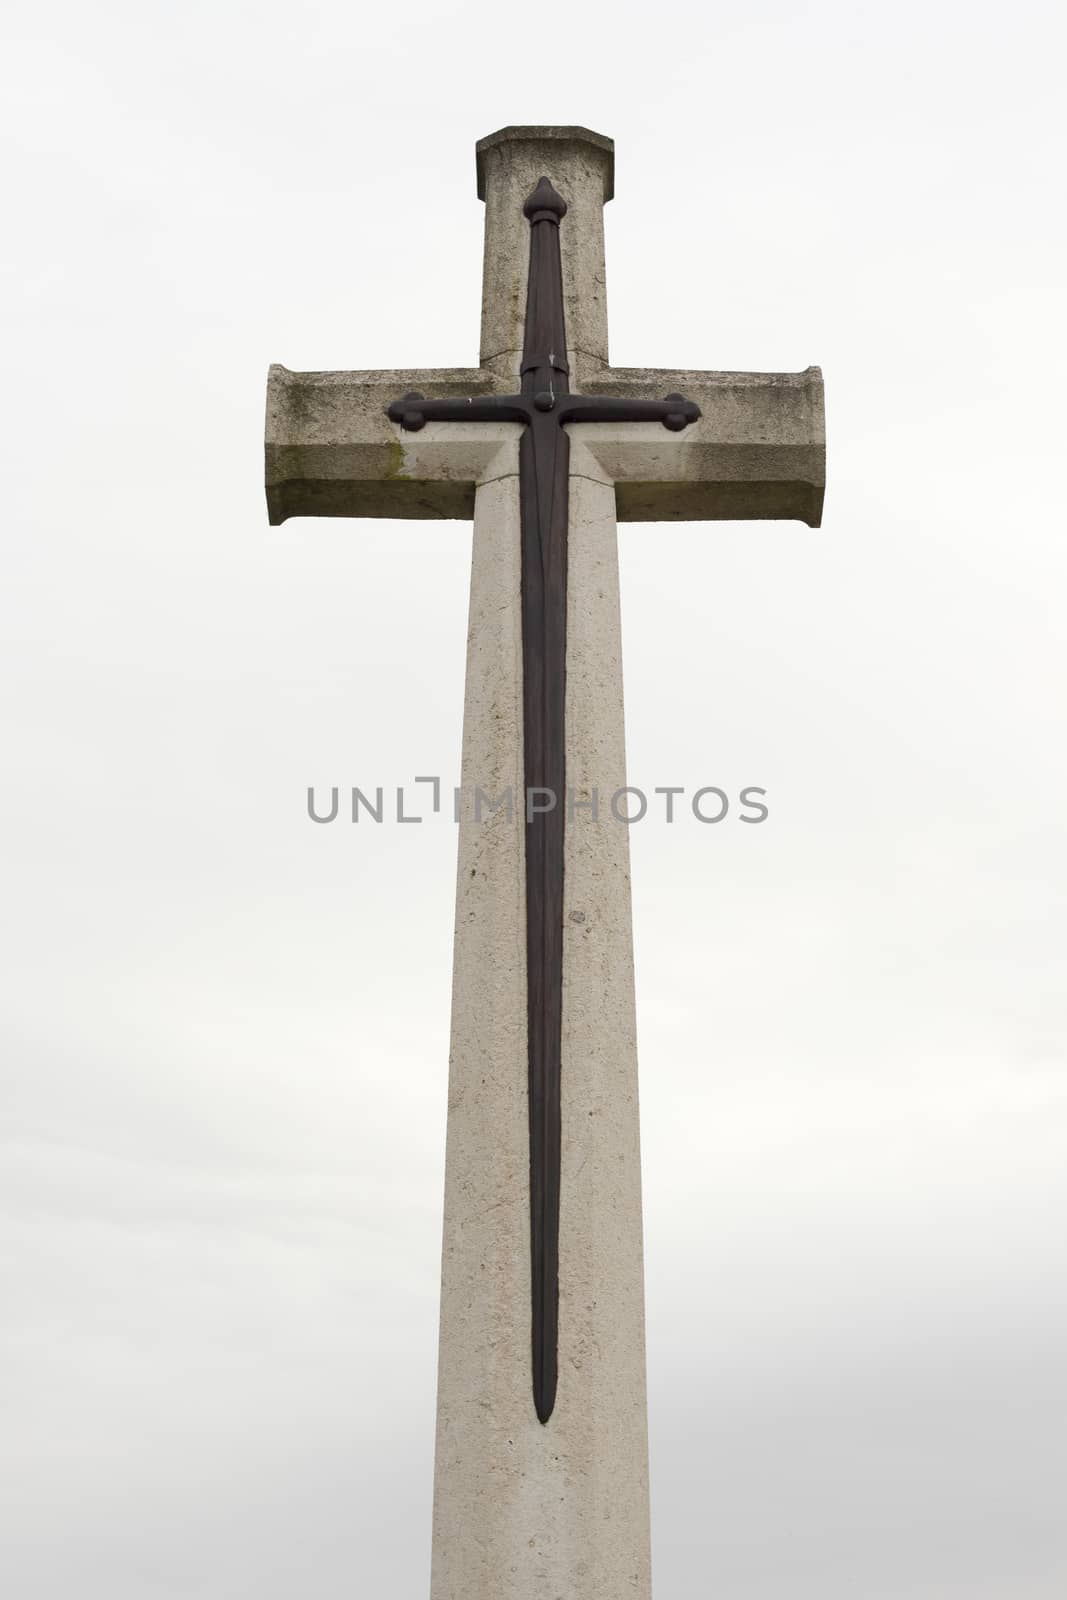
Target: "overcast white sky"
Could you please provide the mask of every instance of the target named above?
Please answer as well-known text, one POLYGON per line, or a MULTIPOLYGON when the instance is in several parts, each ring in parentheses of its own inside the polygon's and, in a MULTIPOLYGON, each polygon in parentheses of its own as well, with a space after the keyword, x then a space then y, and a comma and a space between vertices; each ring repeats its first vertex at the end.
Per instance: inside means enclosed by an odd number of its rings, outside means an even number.
POLYGON ((1063 216, 1063 21, 1053 4, 456 5, 8 3, 2 118, 7 245, 2 313, 6 578, 3 588, 3 1310, 0 1575, 10 1600, 416 1600, 426 1594, 455 829, 315 827, 305 817, 305 786, 457 777, 470 536, 464 524, 265 522, 260 444, 266 369, 464 363, 477 359, 482 213, 474 188, 474 139, 510 122, 581 122, 617 140, 617 198, 606 213, 613 359, 620 364, 826 371, 830 480, 822 531, 791 525, 625 526, 621 534, 631 781, 769 789, 764 827, 644 824, 632 830, 644 1140, 656 1600, 1061 1600, 1067 1590, 1067 1064, 1064 1059, 1063 216))

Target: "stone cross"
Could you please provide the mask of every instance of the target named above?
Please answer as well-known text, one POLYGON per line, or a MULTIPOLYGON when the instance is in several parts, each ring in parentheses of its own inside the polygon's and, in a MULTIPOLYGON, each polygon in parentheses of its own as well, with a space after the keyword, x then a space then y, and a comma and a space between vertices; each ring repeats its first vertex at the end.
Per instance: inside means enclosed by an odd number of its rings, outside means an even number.
POLYGON ((602 209, 614 190, 612 141, 579 128, 506 128, 477 144, 478 195, 486 202, 481 358, 478 369, 270 374, 267 409, 267 499, 272 524, 294 515, 474 518, 474 535, 462 770, 462 792, 525 797, 487 822, 468 805, 460 826, 445 1202, 431 1600, 647 1600, 650 1593, 640 1177, 627 829, 597 805, 625 785, 616 520, 793 518, 818 526, 825 472, 820 372, 780 375, 613 369, 608 365, 602 209))

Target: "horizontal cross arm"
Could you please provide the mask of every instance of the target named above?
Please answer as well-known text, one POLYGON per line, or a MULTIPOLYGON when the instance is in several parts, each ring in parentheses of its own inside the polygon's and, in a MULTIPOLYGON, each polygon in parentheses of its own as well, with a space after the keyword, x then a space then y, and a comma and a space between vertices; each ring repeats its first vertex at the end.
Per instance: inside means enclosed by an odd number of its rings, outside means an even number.
POLYGON ((504 391, 514 385, 480 368, 335 372, 294 372, 274 364, 268 378, 265 446, 267 503, 271 525, 293 516, 325 516, 470 519, 473 515, 474 485, 483 478, 501 446, 501 429, 498 420, 439 436, 433 428, 401 437, 386 410, 398 397, 415 390, 432 402, 448 398, 464 402, 504 391))
POLYGON ((655 394, 679 393, 699 408, 700 418, 673 436, 654 423, 606 423, 580 430, 582 441, 616 486, 617 516, 628 521, 788 519, 820 525, 825 477, 825 433, 822 374, 814 366, 801 373, 768 374, 649 369, 607 369, 591 381, 600 395, 633 401, 655 394))

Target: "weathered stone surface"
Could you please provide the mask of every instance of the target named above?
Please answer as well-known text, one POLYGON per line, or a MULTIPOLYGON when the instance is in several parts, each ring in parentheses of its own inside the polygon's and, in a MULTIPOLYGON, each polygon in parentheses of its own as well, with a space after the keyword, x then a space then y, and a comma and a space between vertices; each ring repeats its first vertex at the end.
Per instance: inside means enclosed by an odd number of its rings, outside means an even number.
MULTIPOLYGON (((578 809, 566 841, 563 1048, 563 1116, 559 1385, 556 1407, 546 1427, 537 1422, 531 1396, 524 869, 521 812, 477 823, 468 809, 460 829, 447 1151, 431 1600, 649 1600, 650 1574, 638 1109, 627 829, 611 817, 609 799, 625 781, 617 551, 612 487, 578 445, 571 488, 567 693, 567 763, 580 802, 596 787, 604 798, 599 820, 578 809)), ((519 509, 515 475, 478 489, 475 513, 462 779, 465 792, 522 795, 519 509)))
POLYGON ((501 389, 501 379, 480 369, 388 370, 353 372, 292 372, 280 365, 271 366, 268 378, 265 445, 268 513, 271 524, 283 523, 290 516, 348 516, 470 519, 473 515, 475 484, 482 479, 501 440, 501 427, 475 424, 459 430, 430 424, 419 434, 405 434, 385 416, 389 402, 412 390, 430 397, 483 394, 501 389))
POLYGON ((519 142, 533 143, 549 147, 554 157, 564 145, 584 145, 590 150, 601 152, 604 177, 602 201, 607 204, 614 196, 614 141, 609 137, 578 125, 510 125, 478 140, 475 146, 477 190, 478 198, 485 201, 488 196, 487 170, 491 152, 504 145, 513 145, 519 142))
POLYGON ((608 358, 607 309, 604 263, 603 205, 613 191, 614 158, 612 141, 584 129, 508 127, 478 143, 478 193, 486 202, 480 363, 510 378, 518 374, 523 338, 530 231, 521 207, 541 176, 550 176, 569 208, 560 235, 565 297, 565 314, 572 389, 582 389, 585 373, 605 365, 608 358))
MULTIPOLYGON (((616 516, 625 521, 787 518, 819 525, 825 475, 823 385, 818 367, 796 374, 755 374, 656 369, 645 371, 604 368, 589 376, 597 393, 657 397, 679 391, 701 406, 701 420, 680 434, 670 434, 658 424, 572 425, 616 487, 616 516)), ((294 373, 275 365, 269 374, 266 441, 268 511, 273 524, 295 515, 464 518, 473 516, 475 484, 483 479, 500 431, 496 424, 430 424, 418 434, 405 434, 384 415, 388 402, 413 389, 429 397, 511 392, 515 374, 483 368, 335 373, 294 373)))
POLYGON ((616 515, 623 521, 759 519, 795 519, 817 527, 821 520, 825 475, 825 433, 822 372, 814 366, 801 373, 759 374, 660 369, 647 370, 607 369, 594 379, 597 393, 638 396, 682 393, 701 407, 701 420, 679 434, 668 435, 659 424, 575 425, 571 437, 579 436, 616 487, 616 515))

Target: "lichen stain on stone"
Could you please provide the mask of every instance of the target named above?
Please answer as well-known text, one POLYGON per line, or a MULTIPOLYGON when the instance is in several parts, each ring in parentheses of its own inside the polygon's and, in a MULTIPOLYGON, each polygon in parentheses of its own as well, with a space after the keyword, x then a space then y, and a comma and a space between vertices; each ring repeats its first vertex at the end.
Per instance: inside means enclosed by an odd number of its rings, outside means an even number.
POLYGON ((389 457, 385 473, 386 480, 407 479, 411 476, 404 470, 405 464, 405 454, 403 445, 399 441, 393 440, 388 444, 389 457))

